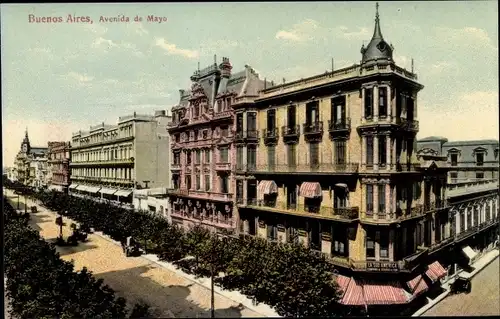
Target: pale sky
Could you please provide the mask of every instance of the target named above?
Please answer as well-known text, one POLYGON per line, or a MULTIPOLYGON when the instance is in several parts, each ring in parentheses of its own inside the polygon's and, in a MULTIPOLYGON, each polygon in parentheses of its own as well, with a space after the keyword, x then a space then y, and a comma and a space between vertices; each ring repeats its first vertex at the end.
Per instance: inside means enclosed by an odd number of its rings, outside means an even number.
MULTIPOLYGON (((179 90, 190 88, 190 77, 199 62, 202 68, 212 63, 216 53, 219 64, 222 57, 229 57, 235 72, 243 69, 245 64, 252 66, 264 78, 278 82, 285 78, 287 82, 331 70, 331 58, 335 59, 335 69, 359 63, 361 45, 369 41, 373 32, 375 9, 375 2, 281 2, 277 3, 190 3, 152 4, 60 4, 1 5, 1 23, 3 166, 12 166, 27 126, 33 146, 46 146, 48 141, 70 141, 71 133, 105 121, 110 124, 116 123, 118 117, 134 113, 150 113, 159 109, 169 109, 178 102, 179 90), (29 23, 29 14, 39 17, 63 17, 63 23, 29 23), (143 17, 154 15, 167 18, 166 22, 133 22, 136 15, 143 17), (68 14, 91 17, 93 23, 66 23, 68 14), (131 22, 99 22, 100 17, 115 17, 120 15, 128 16, 131 22)), ((412 57, 420 81, 425 87, 418 96, 419 138, 434 135, 445 136, 451 140, 470 139, 498 139, 498 1, 429 2, 380 2, 381 29, 385 40, 393 44, 396 63, 410 70, 412 57)))

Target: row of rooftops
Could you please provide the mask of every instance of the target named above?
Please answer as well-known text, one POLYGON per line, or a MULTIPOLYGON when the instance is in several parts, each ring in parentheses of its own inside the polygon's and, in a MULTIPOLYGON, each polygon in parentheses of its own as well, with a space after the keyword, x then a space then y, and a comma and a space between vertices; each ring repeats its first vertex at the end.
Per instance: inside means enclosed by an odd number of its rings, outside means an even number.
POLYGON ((446 137, 434 136, 429 136, 431 137, 426 137, 418 140, 417 142, 419 143, 430 142, 440 142, 445 146, 473 146, 482 144, 487 145, 498 145, 500 141, 491 139, 475 140, 452 141, 449 141, 446 137))
POLYGON ((115 125, 110 125, 103 122, 97 125, 91 126, 88 131, 83 131, 81 130, 72 134, 72 137, 85 137, 99 131, 104 132, 109 132, 114 131, 118 129, 129 122, 148 122, 155 121, 157 117, 165 117, 169 116, 165 110, 157 110, 154 115, 138 114, 135 112, 131 115, 122 116, 118 118, 118 123, 115 125))

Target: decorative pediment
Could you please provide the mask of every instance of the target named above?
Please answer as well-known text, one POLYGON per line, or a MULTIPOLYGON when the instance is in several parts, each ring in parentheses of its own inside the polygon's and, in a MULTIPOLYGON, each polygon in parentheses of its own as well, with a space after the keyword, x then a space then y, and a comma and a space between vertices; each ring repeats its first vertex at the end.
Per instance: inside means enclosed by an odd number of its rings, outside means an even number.
POLYGON ((456 148, 451 148, 447 150, 448 154, 461 154, 461 150, 456 148))
POLYGON ((483 147, 479 146, 480 147, 476 147, 473 151, 473 156, 474 156, 479 153, 484 153, 486 155, 488 154, 487 149, 483 147))
POLYGON ((216 143, 219 145, 229 144, 233 141, 228 137, 223 136, 219 138, 216 143))
POLYGON ((440 154, 435 150, 430 148, 422 148, 421 150, 417 151, 417 155, 431 155, 436 156, 440 154))

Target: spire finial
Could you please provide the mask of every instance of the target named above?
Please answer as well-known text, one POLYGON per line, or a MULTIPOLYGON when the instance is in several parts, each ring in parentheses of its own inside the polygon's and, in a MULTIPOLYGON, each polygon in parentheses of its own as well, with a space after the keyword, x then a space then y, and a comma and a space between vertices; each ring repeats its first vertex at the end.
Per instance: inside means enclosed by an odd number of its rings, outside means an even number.
POLYGON ((379 9, 379 4, 380 3, 376 2, 376 21, 380 20, 379 19, 379 14, 378 7, 379 9))
POLYGON ((411 58, 411 72, 414 73, 414 60, 415 59, 411 58))

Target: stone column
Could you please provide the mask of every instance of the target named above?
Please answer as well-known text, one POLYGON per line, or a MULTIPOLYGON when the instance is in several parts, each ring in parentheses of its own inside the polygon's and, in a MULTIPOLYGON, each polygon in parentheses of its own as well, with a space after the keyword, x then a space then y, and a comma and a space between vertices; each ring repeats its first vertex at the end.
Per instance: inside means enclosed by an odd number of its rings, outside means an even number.
POLYGON ((392 195, 391 193, 392 199, 391 197, 392 209, 395 213, 396 212, 397 202, 397 187, 395 184, 392 188, 392 195))
POLYGON ((248 181, 249 180, 245 179, 243 181, 243 201, 244 205, 247 205, 247 199, 248 201, 247 195, 248 181))
POLYGON ((361 101, 361 123, 365 123, 366 122, 365 113, 365 98, 366 90, 363 86, 362 90, 361 101))
POLYGON ((394 254, 395 240, 395 236, 394 229, 390 229, 389 232, 389 249, 388 253, 389 257, 389 261, 394 261, 394 254))
POLYGON ((375 260, 380 260, 380 231, 376 231, 375 234, 375 260))
POLYGON ((469 208, 465 207, 467 208, 464 208, 464 217, 465 217, 463 221, 464 225, 464 231, 467 231, 469 226, 468 223, 468 212, 469 208))
POLYGON ((378 87, 376 84, 373 88, 373 119, 375 122, 378 121, 379 111, 379 92, 378 87))
POLYGON ((373 184, 373 219, 376 220, 378 219, 378 184, 373 184))
POLYGON ((366 168, 366 153, 367 145, 366 136, 362 136, 362 140, 361 157, 361 162, 362 168, 366 168))
POLYGON ((243 112, 243 132, 246 132, 247 128, 247 113, 245 112, 243 112))
POLYGON ((390 191, 391 191, 390 183, 387 183, 385 186, 385 198, 386 208, 385 206, 386 212, 386 219, 389 219, 389 217, 392 212, 391 205, 392 207, 391 199, 391 195, 390 191))
POLYGON ((373 138, 373 146, 374 150, 373 155, 373 170, 378 170, 379 158, 379 148, 378 150, 379 144, 379 140, 378 135, 374 135, 373 138))
POLYGON ((386 168, 387 170, 391 170, 391 164, 392 166, 391 157, 391 148, 392 140, 390 135, 388 134, 386 137, 386 168))
POLYGON ((389 122, 393 121, 391 119, 392 111, 391 113, 392 107, 392 103, 391 96, 392 98, 391 91, 391 87, 389 84, 387 87, 387 117, 389 122))
POLYGON ((417 112, 418 107, 417 109, 417 97, 415 94, 414 98, 412 97, 413 98, 414 110, 414 119, 415 121, 418 117, 417 116, 418 113, 417 112))

